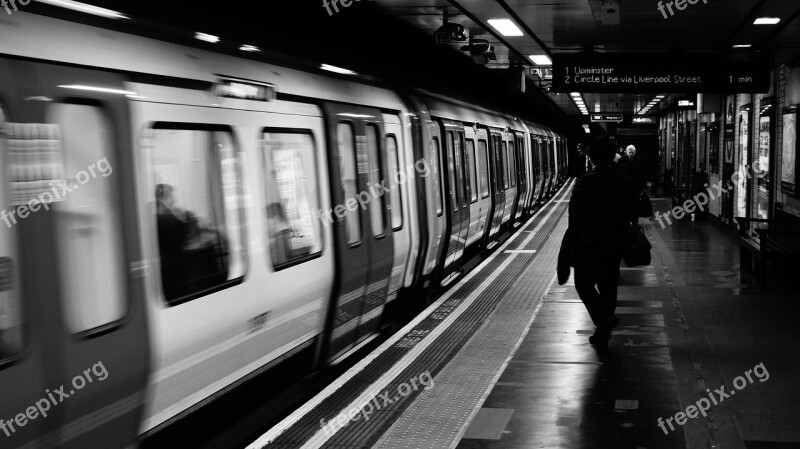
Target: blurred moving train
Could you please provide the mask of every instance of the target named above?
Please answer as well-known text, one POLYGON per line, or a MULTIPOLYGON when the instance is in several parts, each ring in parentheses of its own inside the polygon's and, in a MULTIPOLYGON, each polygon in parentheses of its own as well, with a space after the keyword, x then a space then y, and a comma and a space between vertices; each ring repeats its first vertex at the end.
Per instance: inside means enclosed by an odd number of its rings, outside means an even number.
POLYGON ((421 310, 420 298, 457 278, 470 258, 484 254, 549 199, 566 178, 566 140, 554 131, 517 118, 414 89, 398 92, 347 75, 332 75, 316 68, 300 70, 20 11, 0 24, 0 210, 0 447, 130 448, 145 434, 166 425, 301 350, 315 349, 319 366, 341 357, 375 334, 391 319, 388 310, 421 310))

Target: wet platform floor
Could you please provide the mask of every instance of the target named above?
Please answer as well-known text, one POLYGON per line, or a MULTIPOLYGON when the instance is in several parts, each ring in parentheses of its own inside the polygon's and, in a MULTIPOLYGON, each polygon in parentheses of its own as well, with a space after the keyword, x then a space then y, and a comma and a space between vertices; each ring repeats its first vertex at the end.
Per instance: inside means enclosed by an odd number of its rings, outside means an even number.
MULTIPOLYGON (((651 265, 643 267, 622 267, 617 314, 620 321, 606 349, 598 350, 587 342, 594 328, 571 282, 561 287, 554 282, 555 260, 567 220, 568 188, 561 195, 472 274, 415 321, 379 348, 350 375, 310 402, 279 431, 277 426, 259 440, 271 447, 422 448, 683 448, 800 449, 800 387, 800 332, 796 325, 800 308, 790 288, 773 288, 769 292, 739 284, 738 245, 733 233, 712 221, 676 222, 665 228, 645 219, 640 220, 653 246, 651 265), (348 411, 364 411, 362 402, 381 392, 399 391, 405 381, 422 372, 430 373, 436 384, 395 401, 366 420, 350 420, 340 429, 320 431, 319 416, 329 422, 341 419, 348 411), (687 407, 704 405, 704 397, 716 400, 702 415, 687 407)), ((666 210, 668 202, 655 199, 653 208, 666 210)), ((265 447, 257 442, 249 447, 265 447)))

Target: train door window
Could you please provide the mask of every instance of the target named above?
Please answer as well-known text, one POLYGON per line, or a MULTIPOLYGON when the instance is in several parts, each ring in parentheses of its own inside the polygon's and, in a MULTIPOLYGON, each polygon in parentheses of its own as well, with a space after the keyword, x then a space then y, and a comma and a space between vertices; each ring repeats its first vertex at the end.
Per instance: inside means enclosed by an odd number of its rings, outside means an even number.
POLYGON ((162 287, 168 305, 174 306, 238 284, 244 276, 245 270, 243 209, 237 148, 230 126, 161 122, 154 125, 151 153, 149 160, 159 249, 162 287))
POLYGON ((263 134, 262 174, 264 179, 266 206, 265 211, 267 226, 267 252, 271 258, 273 269, 279 270, 287 266, 303 262, 322 253, 322 236, 319 219, 315 219, 314 211, 319 210, 319 189, 317 171, 316 151, 313 134, 308 130, 278 130, 264 129, 263 134))
POLYGON ((488 161, 488 146, 486 140, 481 139, 478 143, 478 152, 477 156, 478 168, 478 181, 481 198, 485 198, 489 196, 489 187, 488 174, 489 170, 488 161))
MULTIPOLYGON (((61 146, 63 153, 63 171, 67 176, 65 196, 51 206, 55 219, 57 257, 66 325, 70 332, 77 334, 115 323, 122 319, 127 309, 121 225, 117 195, 115 191, 115 179, 109 178, 114 172, 109 159, 113 160, 114 146, 114 131, 104 111, 99 105, 60 103, 48 107, 48 123, 56 124, 60 130, 61 146)), ((58 140, 52 139, 53 144, 58 146, 58 140)))
POLYGON ((463 154, 464 150, 463 137, 460 133, 456 134, 455 145, 455 158, 456 176, 458 188, 458 194, 462 207, 464 207, 468 204, 467 193, 468 188, 465 173, 464 157, 463 154))
POLYGON ((446 146, 448 165, 448 175, 451 204, 454 211, 458 209, 458 200, 455 170, 454 151, 455 141, 453 132, 447 132, 448 137, 446 146))
POLYGON ((398 146, 397 139, 394 134, 388 134, 386 140, 386 152, 389 172, 396 184, 389 194, 390 195, 392 227, 395 232, 401 229, 403 225, 402 204, 402 198, 403 184, 398 181, 406 178, 400 175, 400 168, 398 146))
POLYGON ((431 159, 433 171, 432 171, 435 178, 436 187, 433 193, 435 198, 436 210, 437 216, 441 216, 443 212, 443 203, 442 178, 440 174, 441 161, 440 152, 440 143, 438 137, 433 136, 431 143, 431 149, 432 155, 431 159))
MULTIPOLYGON (((342 196, 343 200, 351 198, 356 198, 357 192, 357 177, 355 161, 356 156, 355 143, 355 134, 353 124, 349 122, 344 122, 337 125, 339 170, 341 179, 342 196)), ((345 205, 341 204, 336 206, 335 212, 338 207, 337 217, 340 213, 344 213, 344 217, 346 234, 348 244, 353 245, 358 244, 361 240, 361 234, 360 215, 357 207, 352 210, 346 209, 345 205)))
MULTIPOLYGON (((384 181, 384 176, 380 156, 380 147, 381 141, 378 126, 371 124, 366 126, 367 148, 367 159, 369 170, 369 178, 372 186, 380 186, 384 181)), ((378 236, 385 234, 385 217, 384 213, 385 207, 385 198, 382 194, 371 200, 370 207, 373 235, 378 236)))
POLYGON ((0 210, 2 214, 0 228, 0 366, 8 359, 19 354, 22 346, 21 303, 17 262, 18 258, 17 243, 17 234, 8 214, 12 209, 8 187, 10 173, 8 173, 9 161, 6 152, 6 144, 5 137, 7 132, 4 111, 0 106, 0 210))
POLYGON ((477 201, 478 195, 478 190, 476 186, 477 173, 476 172, 476 162, 475 141, 469 138, 466 142, 465 161, 467 168, 466 172, 468 179, 468 183, 470 195, 470 202, 474 202, 477 201))
POLYGON ((502 155, 501 157, 502 161, 503 183, 505 189, 509 189, 509 179, 510 179, 508 155, 508 146, 506 141, 502 141, 502 155))
POLYGON ((514 142, 512 141, 508 148, 508 163, 510 183, 511 187, 516 187, 516 157, 515 153, 514 142))

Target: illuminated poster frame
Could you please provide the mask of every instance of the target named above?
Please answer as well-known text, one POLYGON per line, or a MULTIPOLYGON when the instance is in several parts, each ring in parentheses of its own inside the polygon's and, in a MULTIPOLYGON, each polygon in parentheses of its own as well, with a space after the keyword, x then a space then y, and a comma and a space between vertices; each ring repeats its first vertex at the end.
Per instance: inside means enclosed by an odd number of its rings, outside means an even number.
POLYGON ((781 147, 782 151, 781 166, 781 190, 785 193, 797 197, 800 193, 797 188, 796 177, 798 167, 797 158, 798 147, 797 134, 798 126, 797 121, 798 109, 798 105, 792 105, 783 109, 783 129, 781 147))

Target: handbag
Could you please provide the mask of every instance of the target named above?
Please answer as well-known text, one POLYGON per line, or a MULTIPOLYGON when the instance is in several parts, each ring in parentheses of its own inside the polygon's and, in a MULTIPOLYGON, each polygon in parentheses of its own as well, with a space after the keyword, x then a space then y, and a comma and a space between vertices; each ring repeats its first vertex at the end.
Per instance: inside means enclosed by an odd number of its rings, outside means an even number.
POLYGON ((651 259, 650 250, 652 247, 645 234, 642 228, 636 224, 629 228, 626 240, 625 250, 623 254, 623 258, 627 266, 632 267, 646 265, 650 265, 651 259))
POLYGON ((637 206, 637 212, 639 217, 643 217, 645 218, 653 216, 653 212, 652 205, 651 201, 648 195, 644 192, 642 192, 639 198, 637 206))

